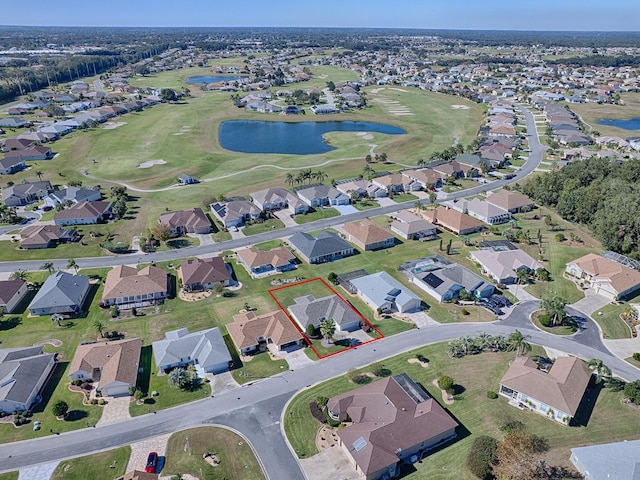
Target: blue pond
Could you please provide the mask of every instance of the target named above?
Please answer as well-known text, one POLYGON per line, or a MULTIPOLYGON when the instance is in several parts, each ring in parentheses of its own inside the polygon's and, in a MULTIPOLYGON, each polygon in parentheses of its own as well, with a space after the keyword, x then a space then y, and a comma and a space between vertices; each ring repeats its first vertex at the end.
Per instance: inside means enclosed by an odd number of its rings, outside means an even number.
POLYGON ((640 130, 640 118, 633 118, 626 120, 608 119, 600 120, 596 122, 599 125, 603 125, 615 127, 627 130, 640 130))
POLYGON ((328 132, 338 131, 345 132, 371 132, 395 135, 406 134, 405 130, 394 126, 375 123, 350 121, 308 122, 293 123, 244 120, 224 121, 220 126, 219 137, 221 146, 228 150, 246 153, 262 153, 295 154, 299 155, 324 153, 336 149, 324 142, 323 135, 328 132))
POLYGON ((233 76, 226 76, 198 76, 188 77, 186 80, 187 83, 198 84, 207 83, 220 82, 224 81, 229 82, 242 79, 243 77, 237 75, 233 76))

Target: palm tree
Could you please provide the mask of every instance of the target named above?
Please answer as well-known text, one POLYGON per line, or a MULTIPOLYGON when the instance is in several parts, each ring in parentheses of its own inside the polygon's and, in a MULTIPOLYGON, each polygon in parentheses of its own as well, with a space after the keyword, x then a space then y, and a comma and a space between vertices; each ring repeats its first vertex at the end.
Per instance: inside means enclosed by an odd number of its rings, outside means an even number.
POLYGON ((30 275, 26 270, 19 269, 15 271, 9 276, 10 281, 11 280, 20 280, 27 281, 30 275))
POLYGON ((519 330, 515 330, 507 339, 507 351, 515 351, 517 356, 523 353, 530 351, 532 347, 526 340, 528 337, 523 335, 519 330))
POLYGON ((290 172, 289 171, 286 175, 286 180, 285 178, 286 183, 292 187, 295 181, 295 179, 294 175, 290 172))
POLYGON ((417 162, 417 166, 421 166, 425 165, 426 161, 423 158, 419 158, 417 162))
POLYGON ((516 271, 517 276, 517 280, 519 284, 527 284, 529 280, 529 276, 527 271, 526 268, 521 268, 516 271))
POLYGON ((168 380, 169 385, 183 389, 190 385, 191 380, 190 380, 188 372, 183 368, 178 367, 180 368, 176 368, 169 373, 168 380))
POLYGON ((601 359, 594 358, 587 361, 587 365, 592 372, 595 373, 599 382, 602 379, 607 379, 611 377, 612 373, 610 369, 601 359))
POLYGON ((38 170, 34 172, 37 177, 38 175, 38 177, 41 182, 42 178, 43 172, 39 170, 38 170))
POLYGON ((64 319, 64 315, 60 313, 55 313, 51 315, 51 321, 56 323, 59 328, 61 325, 61 323, 64 319))
POLYGON ((317 181, 321 183, 327 178, 327 174, 323 171, 318 171, 314 173, 313 176, 317 181))
POLYGON ((321 335, 330 343, 333 336, 335 332, 336 328, 334 321, 330 319, 326 319, 321 322, 319 327, 321 335))
POLYGON ((492 340, 493 340, 491 335, 485 332, 482 332, 476 337, 474 342, 477 348, 483 351, 484 350, 490 348, 492 344, 492 340))
POLYGON ((450 357, 459 357, 463 356, 463 348, 460 339, 454 339, 449 342, 448 343, 447 348, 447 352, 450 357))
POLYGON ((75 270, 76 276, 78 272, 78 268, 79 268, 75 260, 76 259, 70 258, 67 263, 67 268, 69 269, 73 268, 75 270))
POLYGON ((104 329, 104 325, 100 320, 96 320, 93 325, 96 331, 99 333, 100 337, 103 337, 104 329))
POLYGON ((506 340, 504 336, 500 335, 496 335, 491 337, 491 343, 490 347, 494 352, 501 351, 505 350, 506 346, 506 340))
POLYGON ((41 270, 45 270, 49 272, 49 274, 52 274, 55 269, 53 263, 51 262, 45 262, 40 268, 41 270))
POLYGON ((542 298, 541 303, 541 308, 550 317, 552 326, 562 323, 566 314, 565 312, 566 302, 562 297, 555 295, 554 296, 542 298))

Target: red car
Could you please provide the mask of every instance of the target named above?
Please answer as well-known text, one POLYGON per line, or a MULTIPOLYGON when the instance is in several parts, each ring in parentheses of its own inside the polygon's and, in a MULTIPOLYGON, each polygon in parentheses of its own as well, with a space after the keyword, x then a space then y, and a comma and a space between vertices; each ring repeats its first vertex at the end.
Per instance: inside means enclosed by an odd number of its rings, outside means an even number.
POLYGON ((155 471, 158 459, 158 455, 157 452, 150 452, 148 456, 147 463, 146 462, 145 472, 150 473, 155 473, 155 471))

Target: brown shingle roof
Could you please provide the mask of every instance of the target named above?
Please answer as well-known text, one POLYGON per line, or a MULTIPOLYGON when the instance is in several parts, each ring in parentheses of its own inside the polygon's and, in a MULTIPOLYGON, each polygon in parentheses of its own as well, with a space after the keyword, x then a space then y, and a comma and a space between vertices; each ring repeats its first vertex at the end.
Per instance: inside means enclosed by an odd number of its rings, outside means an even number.
POLYGON ((114 268, 107 273, 102 299, 103 300, 148 293, 167 292, 167 274, 164 269, 154 266, 148 266, 140 270, 129 266, 121 265, 114 268))
POLYGON ((364 219, 346 223, 343 228, 345 232, 349 235, 349 239, 357 242, 362 247, 371 244, 382 242, 390 238, 394 238, 393 234, 372 222, 370 219, 364 219))
POLYGON ((20 279, 10 280, 0 281, 0 305, 6 305, 24 285, 26 282, 20 279))
POLYGON ((518 192, 501 189, 501 190, 492 194, 487 196, 487 202, 509 211, 522 208, 523 207, 532 205, 535 203, 528 197, 518 192))
POLYGON ((211 223, 206 216, 202 209, 198 208, 193 208, 191 209, 167 213, 160 215, 160 223, 167 225, 172 229, 175 229, 179 227, 198 229, 204 227, 210 227, 211 223))
POLYGON ((263 251, 254 246, 239 250, 237 254, 247 266, 254 268, 270 264, 275 268, 285 266, 291 261, 295 259, 295 257, 286 247, 278 247, 268 251, 263 251))
POLYGON ((457 422, 432 398, 404 374, 384 379, 330 399, 327 406, 330 411, 350 418, 354 423, 340 430, 338 434, 361 470, 366 474, 374 473, 398 462, 397 449, 406 450, 437 437, 458 426, 457 422), (354 448, 359 441, 361 448, 354 448))
POLYGON ((282 345, 301 340, 302 336, 298 330, 288 318, 283 311, 280 310, 268 313, 256 317, 253 312, 248 312, 244 314, 238 314, 233 316, 234 322, 227 325, 228 331, 238 349, 249 347, 257 344, 257 338, 261 336, 265 338, 271 338, 274 344, 278 345, 282 345))
POLYGON ((458 234, 459 232, 471 229, 479 229, 483 227, 483 223, 481 221, 459 211, 443 206, 438 206, 437 209, 418 212, 425 218, 433 223, 446 228, 458 234))
POLYGON ((578 408, 590 380, 592 373, 582 361, 575 357, 558 357, 548 373, 538 370, 536 363, 527 357, 518 357, 512 363, 500 382, 503 385, 511 389, 543 402, 551 407, 574 416, 578 408))
POLYGON ((71 374, 80 371, 88 372, 90 376, 95 368, 101 368, 100 385, 107 385, 115 381, 135 385, 137 377, 139 360, 141 351, 142 341, 139 337, 134 339, 122 340, 105 343, 88 344, 78 346, 69 370, 71 374))
POLYGON ((639 284, 640 284, 640 272, 625 266, 617 262, 595 254, 591 253, 570 262, 577 265, 584 271, 593 277, 604 279, 608 279, 617 292, 621 293, 639 284))
POLYGON ((214 258, 200 259, 198 258, 194 259, 184 260, 179 267, 179 274, 182 279, 184 285, 195 284, 199 283, 204 284, 218 282, 223 282, 229 279, 229 274, 225 261, 220 257, 212 257, 214 258))
POLYGON ((97 218, 108 213, 112 206, 112 202, 102 201, 92 201, 90 202, 83 202, 75 204, 54 214, 54 220, 71 219, 97 218))

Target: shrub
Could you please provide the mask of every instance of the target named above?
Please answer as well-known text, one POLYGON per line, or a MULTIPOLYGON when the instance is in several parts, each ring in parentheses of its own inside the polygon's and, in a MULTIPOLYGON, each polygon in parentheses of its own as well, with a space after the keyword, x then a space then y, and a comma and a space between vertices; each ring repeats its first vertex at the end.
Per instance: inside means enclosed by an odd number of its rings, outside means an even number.
POLYGON ((470 313, 467 309, 463 308, 460 311, 461 314, 465 316, 470 314, 470 313))
POLYGON ((305 332, 307 336, 311 337, 315 335, 315 326, 311 323, 309 323, 306 328, 306 330, 305 332))
POLYGON ((496 392, 492 391, 488 390, 490 391, 487 391, 487 395, 486 393, 488 399, 496 399, 498 398, 498 394, 496 392))
POLYGON ((557 233, 555 236, 555 240, 558 242, 562 242, 567 239, 566 238, 563 233, 557 233))
POLYGON ((327 405, 328 399, 328 398, 323 396, 319 396, 316 400, 317 404, 322 408, 323 408, 327 405))
POLYGON ((136 387, 132 385, 130 385, 128 391, 129 395, 131 396, 135 394, 136 392, 136 387))
POLYGON ((134 399, 138 401, 143 399, 146 395, 145 393, 140 390, 136 390, 134 393, 134 399))
POLYGON ((57 417, 61 417, 65 415, 68 411, 68 405, 65 401, 61 400, 59 400, 53 404, 52 409, 52 413, 57 417))
POLYGON ((371 365, 371 371, 375 376, 379 377, 383 376, 384 370, 384 369, 381 363, 377 362, 376 362, 371 365))
POLYGON ((98 398, 98 405, 102 405, 101 406, 105 404, 105 400, 104 398, 100 398, 99 400, 98 398))
POLYGON ((439 388, 448 392, 452 390, 453 389, 454 381, 451 377, 444 375, 439 378, 437 382, 439 388))
POLYGON ((72 382, 72 384, 75 386, 80 386, 82 384, 82 380, 81 379, 77 379, 72 382))
POLYGON ((313 401, 309 403, 309 407, 312 415, 316 420, 323 424, 326 423, 326 419, 324 414, 322 410, 316 401, 313 401))
POLYGON ((624 386, 624 394, 628 399, 637 404, 640 403, 640 379, 632 382, 628 383, 624 386))
POLYGON ((517 420, 507 420, 504 424, 499 427, 499 430, 504 432, 507 433, 524 430, 525 426, 523 423, 517 420))
POLYGON ((538 319, 541 325, 545 327, 550 327, 551 325, 551 317, 547 314, 542 314, 540 315, 539 315, 538 319))
POLYGON ((137 316, 137 312, 138 314, 136 307, 134 307, 131 309, 131 313, 133 317, 137 316))
POLYGON ((341 425, 341 422, 333 419, 329 414, 328 410, 325 406, 324 411, 324 416, 327 424, 331 427, 337 427, 341 425))
POLYGON ((470 471, 477 477, 483 480, 487 480, 493 478, 492 471, 492 467, 497 461, 497 440, 488 436, 480 436, 475 438, 471 446, 466 460, 466 464, 470 471))
POLYGON ((640 362, 640 352, 634 352, 632 356, 633 360, 638 361, 640 362))
POLYGON ((90 390, 91 388, 91 384, 87 382, 86 382, 81 385, 82 390, 83 389, 86 390, 90 390))

